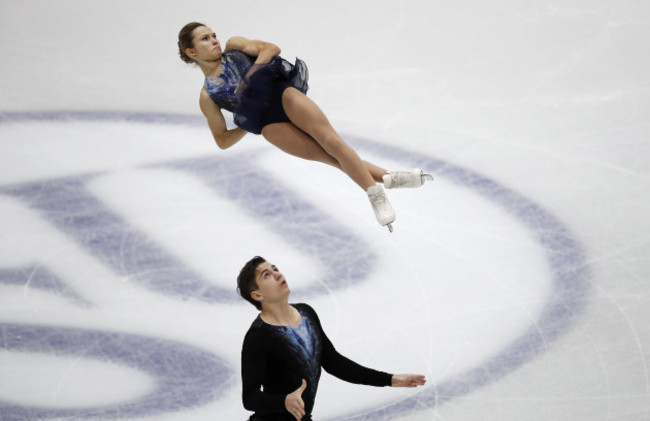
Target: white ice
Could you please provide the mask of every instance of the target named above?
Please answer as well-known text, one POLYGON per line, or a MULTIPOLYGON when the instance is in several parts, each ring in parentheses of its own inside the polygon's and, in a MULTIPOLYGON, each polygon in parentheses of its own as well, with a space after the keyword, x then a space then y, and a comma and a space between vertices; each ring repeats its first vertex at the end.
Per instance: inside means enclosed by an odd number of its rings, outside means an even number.
POLYGON ((352 386, 323 373, 314 415, 315 420, 650 420, 650 221, 650 55, 650 4, 643 1, 586 0, 518 2, 340 1, 153 2, 7 0, 0 3, 0 369, 0 419, 243 420, 248 417, 240 398, 239 361, 242 337, 257 312, 234 293, 236 273, 247 259, 259 253, 280 267, 288 279, 295 300, 311 303, 338 350, 362 364, 392 372, 426 373, 427 387, 411 390, 352 386), (364 193, 344 175, 325 165, 293 159, 252 134, 227 151, 217 149, 197 106, 202 72, 178 60, 175 37, 184 23, 196 20, 209 24, 223 41, 237 34, 276 42, 286 58, 300 57, 310 66, 310 97, 318 103, 341 134, 366 159, 390 168, 428 165, 436 180, 417 190, 387 191, 397 213, 394 234, 377 225, 364 193))

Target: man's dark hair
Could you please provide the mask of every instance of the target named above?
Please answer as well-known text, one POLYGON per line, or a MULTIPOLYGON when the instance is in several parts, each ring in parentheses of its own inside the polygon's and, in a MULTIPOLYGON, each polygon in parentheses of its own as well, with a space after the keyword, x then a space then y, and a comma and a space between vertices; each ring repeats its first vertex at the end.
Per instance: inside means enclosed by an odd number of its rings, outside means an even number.
POLYGON ((260 302, 253 299, 251 295, 252 292, 258 289, 258 286, 255 280, 257 267, 266 261, 265 259, 259 256, 255 256, 244 265, 237 279, 237 292, 246 300, 255 306, 258 310, 262 311, 262 306, 260 302))

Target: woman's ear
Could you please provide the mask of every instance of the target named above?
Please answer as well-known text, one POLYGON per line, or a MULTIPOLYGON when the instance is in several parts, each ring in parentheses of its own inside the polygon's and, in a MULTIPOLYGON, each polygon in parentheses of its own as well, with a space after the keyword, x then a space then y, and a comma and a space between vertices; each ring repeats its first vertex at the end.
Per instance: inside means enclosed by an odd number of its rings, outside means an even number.
POLYGON ((195 51, 193 48, 186 48, 185 50, 185 54, 192 59, 195 59, 196 52, 195 51))

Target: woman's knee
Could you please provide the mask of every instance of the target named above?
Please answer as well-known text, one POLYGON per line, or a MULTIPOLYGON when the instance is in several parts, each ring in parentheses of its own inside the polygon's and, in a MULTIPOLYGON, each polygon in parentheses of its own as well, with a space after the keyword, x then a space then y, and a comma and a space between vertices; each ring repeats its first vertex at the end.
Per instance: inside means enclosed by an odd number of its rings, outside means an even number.
POLYGON ((314 136, 318 143, 329 153, 335 157, 345 153, 349 148, 342 138, 332 130, 331 132, 327 132, 318 134, 318 133, 314 136))

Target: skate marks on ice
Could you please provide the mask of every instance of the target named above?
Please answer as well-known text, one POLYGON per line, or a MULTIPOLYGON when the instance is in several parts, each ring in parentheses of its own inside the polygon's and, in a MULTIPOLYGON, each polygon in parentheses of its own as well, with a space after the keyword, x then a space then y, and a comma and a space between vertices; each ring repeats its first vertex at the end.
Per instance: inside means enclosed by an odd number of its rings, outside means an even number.
MULTIPOLYGON (((223 355, 177 338, 156 337, 156 331, 130 332, 105 321, 110 313, 130 304, 118 291, 113 298, 97 291, 127 290, 167 299, 196 306, 246 308, 232 290, 233 275, 250 252, 248 236, 269 241, 260 248, 277 250, 279 256, 295 256, 290 265, 320 268, 315 279, 309 270, 302 273, 307 280, 295 286, 295 294, 309 301, 328 294, 344 294, 372 278, 381 253, 357 232, 315 204, 317 199, 296 191, 282 174, 269 174, 253 168, 249 164, 259 151, 224 155, 195 153, 180 157, 173 147, 167 157, 137 158, 122 171, 114 171, 114 159, 104 167, 72 171, 39 169, 44 175, 21 180, 2 181, 0 193, 6 219, 14 245, 0 262, 0 288, 44 293, 59 300, 54 308, 65 307, 74 309, 50 320, 28 312, 0 313, 0 352, 8 358, 24 355, 102 362, 109 367, 116 364, 145 374, 130 390, 130 397, 114 396, 101 402, 90 399, 91 405, 66 403, 63 390, 53 399, 21 397, 0 388, 0 409, 12 419, 63 417, 120 419, 189 409, 218 400, 235 385, 238 341, 223 345, 229 350, 223 355), (224 249, 204 251, 187 240, 219 235, 224 249), (87 313, 97 317, 83 324, 69 318, 87 313), (211 198, 215 202, 204 206, 202 200, 192 201, 192 195, 211 198), (178 202, 179 197, 189 200, 187 207, 177 211, 178 202), (125 185, 136 193, 124 196, 125 185), (202 220, 202 224, 192 225, 194 219, 202 220), (227 269, 215 272, 213 265, 227 269), (214 256, 231 256, 225 261, 214 256), (165 230, 166 238, 156 236, 165 230)), ((361 409, 343 408, 326 416, 350 419, 375 419, 439 404, 497 379, 534 357, 568 329, 584 304, 589 274, 580 245, 557 219, 525 197, 471 171, 428 157, 360 139, 350 140, 359 151, 432 171, 437 180, 427 189, 444 180, 483 198, 531 233, 542 251, 551 278, 549 294, 526 330, 492 353, 491 357, 400 401, 366 402, 361 409)), ((0 129, 12 124, 19 129, 9 133, 32 136, 32 125, 81 125, 84 130, 97 123, 204 127, 202 119, 178 115, 109 113, 19 113, 2 116, 0 129)), ((28 385, 19 390, 31 393, 28 385)), ((147 156, 146 146, 139 154, 147 156)))
MULTIPOLYGON (((433 408, 454 398, 467 394, 480 387, 496 381, 547 350, 554 341, 569 331, 575 319, 585 307, 590 291, 591 270, 579 241, 572 234, 557 218, 526 197, 486 177, 467 169, 439 160, 403 150, 386 144, 379 144, 360 138, 352 139, 357 149, 385 157, 398 156, 401 161, 432 172, 437 180, 443 179, 483 197, 524 226, 534 237, 544 255, 549 271, 551 287, 543 305, 522 334, 514 338, 508 345, 477 365, 457 374, 452 378, 444 380, 414 396, 370 412, 362 411, 346 416, 345 420, 364 420, 387 419, 425 408, 433 408)), ((518 255, 511 255, 511 259, 519 259, 518 255)), ((463 205, 455 202, 451 207, 463 205)))

